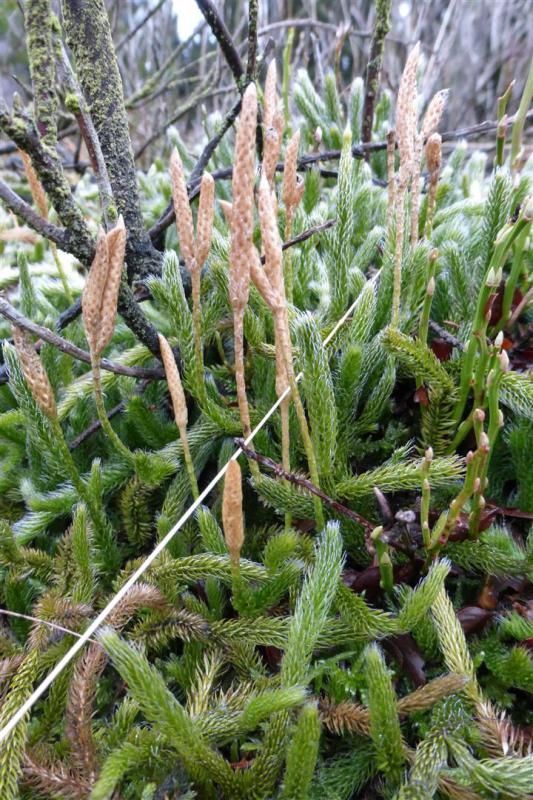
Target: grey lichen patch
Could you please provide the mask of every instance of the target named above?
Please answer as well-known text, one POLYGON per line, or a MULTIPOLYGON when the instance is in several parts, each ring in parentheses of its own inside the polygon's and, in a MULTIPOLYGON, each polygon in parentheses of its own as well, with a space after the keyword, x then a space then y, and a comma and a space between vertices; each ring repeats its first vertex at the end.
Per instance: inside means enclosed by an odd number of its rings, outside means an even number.
POLYGON ((50 0, 27 0, 25 7, 25 22, 27 34, 27 42, 30 70, 34 95, 34 102, 35 118, 39 133, 45 143, 53 147, 56 143, 57 127, 56 123, 58 106, 58 102, 55 89, 56 83, 56 73, 53 40, 54 22, 55 16, 51 12, 50 0))

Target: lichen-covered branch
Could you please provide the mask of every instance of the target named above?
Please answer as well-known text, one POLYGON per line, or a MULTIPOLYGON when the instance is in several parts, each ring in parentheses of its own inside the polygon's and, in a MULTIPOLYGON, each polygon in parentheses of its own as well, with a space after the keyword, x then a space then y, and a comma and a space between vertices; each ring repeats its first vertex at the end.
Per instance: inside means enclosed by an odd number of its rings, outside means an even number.
POLYGON ((62 47, 60 66, 63 81, 68 92, 67 99, 67 104, 76 118, 82 137, 87 149, 98 187, 104 222, 108 228, 117 218, 117 212, 107 169, 97 134, 88 108, 80 89, 73 70, 64 47, 62 47))
POLYGON ((57 25, 57 21, 51 10, 50 0, 27 0, 24 8, 27 46, 34 99, 34 111, 37 128, 44 143, 51 148, 55 147, 57 134, 57 123, 56 118, 58 105, 55 87, 56 77, 56 68, 53 44, 54 25, 57 25))
POLYGON ((84 264, 91 261, 94 248, 94 242, 82 214, 72 194, 70 186, 64 174, 61 162, 55 150, 45 145, 41 139, 33 122, 26 117, 10 113, 4 103, 0 103, 0 127, 19 148, 30 155, 33 166, 44 188, 62 223, 68 231, 70 242, 70 249, 84 264))
POLYGON ((134 160, 124 100, 122 83, 114 50, 106 8, 103 0, 63 0, 62 4, 67 41, 75 59, 75 66, 80 84, 91 111, 91 115, 107 167, 118 212, 123 215, 128 233, 126 256, 129 280, 161 271, 161 256, 153 247, 144 227, 139 198, 134 160))
POLYGON ((380 76, 382 64, 385 38, 390 29, 390 20, 391 0, 376 0, 376 18, 370 47, 370 51, 365 78, 365 96, 363 109, 362 130, 362 142, 366 143, 371 141, 374 113, 374 106, 380 83, 380 76))

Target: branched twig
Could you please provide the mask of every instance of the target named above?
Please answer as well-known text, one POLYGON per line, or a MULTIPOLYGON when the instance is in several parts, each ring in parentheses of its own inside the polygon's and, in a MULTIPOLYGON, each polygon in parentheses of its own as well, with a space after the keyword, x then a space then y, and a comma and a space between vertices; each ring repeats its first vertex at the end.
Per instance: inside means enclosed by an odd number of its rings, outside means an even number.
POLYGON ((196 186, 199 182, 204 171, 209 161, 225 134, 232 126, 240 112, 242 100, 240 96, 239 98, 226 115, 215 135, 211 138, 204 148, 194 167, 190 177, 190 186, 196 186))
POLYGON ((69 238, 68 231, 55 225, 42 217, 36 212, 34 208, 27 203, 2 180, 0 180, 0 199, 4 201, 5 205, 18 216, 22 219, 35 231, 56 244, 61 249, 67 252, 70 250, 72 244, 69 238))
POLYGON ((60 66, 63 80, 71 98, 76 98, 72 110, 76 118, 82 137, 87 149, 98 187, 104 221, 108 228, 116 218, 116 211, 114 204, 113 193, 101 147, 91 116, 64 47, 62 46, 60 66))
MULTIPOLYGON (((91 364, 90 354, 46 328, 35 323, 25 317, 6 300, 0 296, 0 314, 15 325, 32 333, 72 357, 85 363, 91 364)), ((153 368, 130 367, 102 358, 101 366, 108 371, 131 377, 156 379, 165 378, 163 369, 153 368)))
MULTIPOLYGON (((305 230, 296 236, 282 243, 282 250, 286 250, 295 245, 303 242, 309 239, 315 234, 320 233, 332 227, 336 224, 337 220, 333 218, 325 221, 324 222, 305 230)), ((264 255, 262 258, 262 263, 264 260, 264 255)))
POLYGON ((198 93, 192 96, 166 119, 161 126, 150 135, 136 150, 134 156, 136 161, 143 156, 148 148, 161 137, 166 134, 170 126, 175 125, 179 119, 204 100, 211 97, 233 91, 232 85, 213 88, 213 83, 214 73, 211 73, 207 78, 205 83, 198 92, 198 93))
POLYGON ((429 320, 429 325, 430 329, 446 342, 459 349, 463 351, 465 348, 464 344, 457 338, 437 323, 432 320, 429 320))
MULTIPOLYGON (((75 438, 68 444, 70 450, 72 451, 80 446, 96 432, 101 429, 102 425, 100 420, 96 419, 75 438)), ((122 401, 106 412, 106 415, 109 420, 125 409, 125 403, 122 401)))
POLYGON ((244 73, 244 68, 241 59, 233 41, 232 37, 218 11, 211 0, 196 0, 196 4, 203 15, 218 43, 237 84, 242 92, 245 87, 241 86, 244 73))
POLYGON ((333 499, 326 494, 307 479, 293 473, 285 471, 282 465, 278 464, 271 459, 258 453, 246 445, 244 439, 236 438, 235 442, 242 450, 245 455, 271 471, 279 478, 291 483, 318 497, 336 512, 345 516, 363 527, 368 531, 372 531, 376 527, 364 517, 356 512, 333 499))
POLYGON ((115 47, 115 52, 118 53, 146 24, 157 11, 162 7, 166 0, 158 0, 154 7, 148 11, 145 15, 121 40, 115 47))

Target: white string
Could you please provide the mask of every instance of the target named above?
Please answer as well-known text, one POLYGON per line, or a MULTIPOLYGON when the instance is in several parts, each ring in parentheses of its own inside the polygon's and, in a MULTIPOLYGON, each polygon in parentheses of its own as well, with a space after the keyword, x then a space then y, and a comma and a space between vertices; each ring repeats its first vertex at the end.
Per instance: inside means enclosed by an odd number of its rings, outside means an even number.
MULTIPOLYGON (((130 589, 146 571, 211 491, 219 482, 226 472, 230 461, 236 460, 244 451, 239 447, 192 504, 143 562, 132 574, 101 612, 94 619, 83 633, 9 720, 0 731, 0 742, 6 738, 31 709, 36 702, 41 697, 107 618, 130 589)), ((267 422, 290 392, 288 386, 246 439, 244 443, 248 445, 267 422)), ((327 345, 352 312, 357 302, 357 299, 336 324, 332 330, 324 340, 323 344, 327 345)), ((301 371, 296 377, 297 382, 302 378, 303 374, 301 371)))

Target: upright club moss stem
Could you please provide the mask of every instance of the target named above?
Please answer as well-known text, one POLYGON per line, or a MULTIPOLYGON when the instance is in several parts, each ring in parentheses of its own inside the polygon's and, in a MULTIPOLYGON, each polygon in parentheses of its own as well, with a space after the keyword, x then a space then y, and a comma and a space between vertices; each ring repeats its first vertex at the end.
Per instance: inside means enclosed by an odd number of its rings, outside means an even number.
POLYGON ((200 298, 200 270, 195 270, 191 275, 192 299, 193 305, 192 310, 194 343, 196 378, 198 388, 203 387, 204 383, 202 332, 202 320, 200 298))
POLYGON ((398 327, 400 314, 400 303, 402 280, 403 238, 404 240, 405 210, 405 204, 407 187, 400 185, 398 189, 396 201, 396 231, 394 268, 391 322, 392 327, 398 327))
MULTIPOLYGON (((276 316, 276 324, 278 327, 278 334, 282 343, 291 395, 295 407, 308 464, 311 480, 315 486, 320 487, 320 483, 318 469, 313 445, 308 426, 304 408, 301 399, 295 377, 292 362, 292 351, 283 320, 278 313, 276 316)), ((318 498, 314 498, 314 502, 316 521, 319 527, 324 526, 324 516, 321 502, 318 498)))
MULTIPOLYGON (((298 164, 298 152, 301 133, 297 130, 288 142, 285 155, 285 163, 283 175, 282 195, 285 207, 286 218, 285 225, 285 239, 289 240, 291 236, 295 212, 303 196, 304 184, 297 174, 298 164)), ((284 271, 285 295, 290 304, 293 299, 293 283, 292 258, 290 249, 285 252, 284 271)))
POLYGON ((455 409, 453 418, 456 425, 460 424, 466 405, 471 385, 475 356, 479 349, 482 356, 486 355, 486 343, 485 338, 490 315, 487 313, 490 299, 495 293, 500 284, 502 275, 502 269, 508 250, 524 231, 528 231, 533 219, 533 202, 532 198, 527 198, 524 203, 517 222, 507 224, 498 235, 490 262, 487 277, 479 293, 471 336, 463 360, 460 383, 459 394, 455 409))
MULTIPOLYGON (((294 281, 292 263, 292 251, 289 247, 284 253, 283 257, 284 263, 284 278, 287 301, 292 304, 293 302, 293 285, 294 281)), ((291 238, 293 223, 293 208, 289 206, 286 209, 285 225, 284 234, 285 241, 287 241, 291 238)))
MULTIPOLYGON (((287 397, 282 402, 280 408, 282 443, 282 464, 284 469, 290 473, 290 407, 289 398, 287 397)), ((292 526, 292 515, 288 510, 284 515, 285 526, 286 530, 290 530, 292 526)))
POLYGON ((433 449, 429 446, 426 451, 421 470, 422 472, 422 495, 420 507, 420 518, 424 547, 428 550, 430 546, 430 537, 429 514, 430 508, 431 490, 429 481, 429 477, 431 466, 433 459, 433 449))
POLYGON ((419 337, 420 341, 426 344, 428 335, 430 315, 432 302, 435 289, 435 277, 436 263, 438 255, 438 251, 434 250, 430 253, 428 273, 428 281, 426 289, 426 293, 422 309, 419 327, 419 337))
POLYGON ((251 432, 251 425, 246 391, 244 357, 244 332, 243 328, 244 310, 238 312, 234 312, 234 339, 235 361, 235 369, 237 397, 243 429, 244 437, 248 438, 251 432))
POLYGON ((34 399, 47 419, 56 438, 56 444, 60 451, 68 474, 79 497, 85 501, 87 505, 96 528, 104 530, 106 526, 106 521, 102 510, 94 503, 92 498, 80 476, 64 437, 58 417, 54 393, 47 374, 26 332, 14 325, 13 330, 13 338, 24 376, 29 389, 34 399))
POLYGON ((101 380, 100 361, 99 358, 92 361, 92 368, 94 395, 96 410, 103 430, 116 450, 130 463, 134 461, 134 455, 123 443, 118 435, 113 428, 107 415, 104 401, 101 380))
POLYGON ((91 519, 96 530, 103 533, 108 527, 108 523, 104 511, 97 502, 96 504, 80 475, 68 446, 65 440, 61 426, 57 417, 50 420, 56 438, 56 442, 68 475, 80 499, 84 501, 88 509, 91 519))
POLYGON ((516 287, 524 267, 524 250, 529 232, 526 227, 516 239, 512 264, 511 269, 505 283, 504 294, 502 304, 502 310, 501 319, 497 329, 498 331, 503 330, 509 321, 511 316, 511 310, 516 287))

